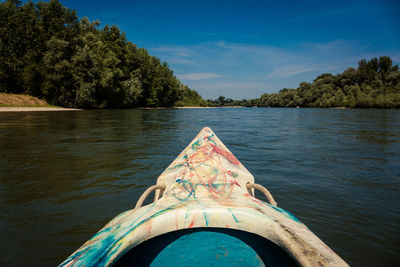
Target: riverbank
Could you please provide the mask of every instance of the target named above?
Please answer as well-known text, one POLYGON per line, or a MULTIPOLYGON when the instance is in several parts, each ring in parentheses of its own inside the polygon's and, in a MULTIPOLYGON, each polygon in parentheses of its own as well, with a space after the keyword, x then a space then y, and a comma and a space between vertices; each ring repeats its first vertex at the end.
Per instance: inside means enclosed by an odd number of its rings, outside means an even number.
POLYGON ((205 106, 207 107, 199 106, 184 106, 182 107, 175 107, 173 108, 182 109, 200 109, 217 108, 243 108, 246 106, 205 106))
POLYGON ((38 98, 33 96, 21 94, 0 93, 0 107, 55 107, 47 103, 47 101, 38 98))
POLYGON ((81 109, 66 108, 58 107, 57 107, 0 107, 0 112, 26 112, 45 111, 76 111, 81 109))
POLYGON ((21 94, 16 94, 0 93, 0 112, 21 112, 44 111, 72 111, 80 109, 66 108, 55 106, 49 104, 44 100, 33 96, 21 94))
POLYGON ((211 107, 207 106, 209 107, 199 106, 185 106, 181 107, 175 107, 173 108, 180 109, 205 109, 210 108, 214 108, 216 107, 211 107))

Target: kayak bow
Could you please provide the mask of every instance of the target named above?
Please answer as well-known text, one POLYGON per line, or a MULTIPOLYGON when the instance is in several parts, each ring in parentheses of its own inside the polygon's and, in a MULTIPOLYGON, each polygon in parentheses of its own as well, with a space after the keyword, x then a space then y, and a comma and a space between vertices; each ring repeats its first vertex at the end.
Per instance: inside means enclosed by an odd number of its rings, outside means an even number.
MULTIPOLYGON (((140 207, 149 190, 140 199, 136 208, 118 215, 94 236, 63 262, 60 266, 109 266, 114 264, 120 266, 130 262, 136 265, 145 264, 154 264, 163 260, 161 256, 173 250, 179 252, 181 256, 174 259, 177 263, 188 253, 193 253, 190 265, 194 265, 197 259, 203 265, 208 263, 204 256, 207 250, 215 253, 214 262, 224 262, 233 265, 233 261, 249 265, 263 266, 274 262, 278 265, 282 265, 281 260, 287 260, 295 265, 308 266, 348 266, 345 262, 304 225, 290 213, 278 207, 271 194, 262 186, 254 184, 254 177, 225 146, 218 138, 211 129, 206 127, 197 136, 158 178, 156 186, 150 188, 155 190, 155 201, 148 205, 140 207), (254 197, 254 188, 263 190, 270 204, 254 197), (221 247, 225 249, 223 253, 216 253, 215 250, 221 247), (272 259, 279 254, 282 259, 272 259), (151 252, 155 255, 149 256, 143 255, 151 252), (197 249, 194 253, 191 244, 197 249), (140 261, 146 258, 146 263, 140 261)), ((164 260, 163 266, 169 266, 164 260)))

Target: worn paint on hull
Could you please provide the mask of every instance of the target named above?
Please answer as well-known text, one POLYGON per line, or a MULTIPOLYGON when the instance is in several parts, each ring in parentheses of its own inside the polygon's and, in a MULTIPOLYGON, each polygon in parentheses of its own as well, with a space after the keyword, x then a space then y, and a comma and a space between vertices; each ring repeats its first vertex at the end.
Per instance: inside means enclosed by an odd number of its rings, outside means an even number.
POLYGON ((110 265, 132 248, 145 241, 162 234, 183 229, 204 227, 229 228, 256 234, 269 240, 281 247, 302 266, 347 266, 347 264, 306 227, 290 213, 257 199, 246 188, 246 183, 254 183, 254 177, 226 147, 210 129, 206 127, 198 135, 188 146, 157 179, 157 184, 164 184, 166 188, 165 192, 159 200, 142 208, 125 212, 116 217, 73 254, 63 262, 60 266, 106 266, 110 265))

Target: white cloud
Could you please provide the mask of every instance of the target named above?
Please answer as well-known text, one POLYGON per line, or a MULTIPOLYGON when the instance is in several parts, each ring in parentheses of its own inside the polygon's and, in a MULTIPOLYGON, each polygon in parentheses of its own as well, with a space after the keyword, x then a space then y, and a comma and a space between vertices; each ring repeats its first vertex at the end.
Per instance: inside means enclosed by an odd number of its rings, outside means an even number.
POLYGON ((288 64, 290 65, 285 65, 277 67, 270 73, 265 77, 270 78, 280 78, 289 77, 297 74, 309 72, 313 71, 317 71, 319 69, 317 66, 307 65, 302 65, 288 64))
POLYGON ((152 49, 153 51, 158 52, 164 53, 173 54, 176 56, 182 57, 186 57, 191 56, 192 52, 193 51, 189 48, 191 47, 179 46, 167 46, 163 45, 165 46, 161 46, 153 48, 152 49))
POLYGON ((168 62, 170 64, 188 65, 196 65, 196 62, 193 60, 188 59, 179 57, 168 57, 167 63, 168 62))
POLYGON ((180 79, 187 80, 193 80, 191 81, 198 80, 210 79, 217 78, 221 77, 223 76, 215 73, 191 73, 189 74, 181 74, 176 76, 180 79))
POLYGON ((169 63, 167 64, 186 65, 197 65, 196 58, 196 52, 191 47, 179 46, 158 46, 160 47, 156 47, 149 49, 151 52, 151 54, 157 55, 163 61, 165 61, 169 63))

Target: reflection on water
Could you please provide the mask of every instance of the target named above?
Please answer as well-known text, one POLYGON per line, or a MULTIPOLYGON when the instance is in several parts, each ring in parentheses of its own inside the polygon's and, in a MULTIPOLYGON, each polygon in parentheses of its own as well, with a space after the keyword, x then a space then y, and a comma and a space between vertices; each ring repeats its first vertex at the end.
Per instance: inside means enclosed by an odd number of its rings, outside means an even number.
POLYGON ((292 212, 342 257, 354 266, 393 265, 399 252, 400 220, 400 115, 399 110, 269 109, 206 109, 132 110, 19 113, 0 113, 0 209, 1 265, 57 265, 117 214, 131 208, 145 188, 155 183, 157 177, 204 126, 210 126, 227 146, 255 176, 256 181, 268 187, 281 207, 292 212))

